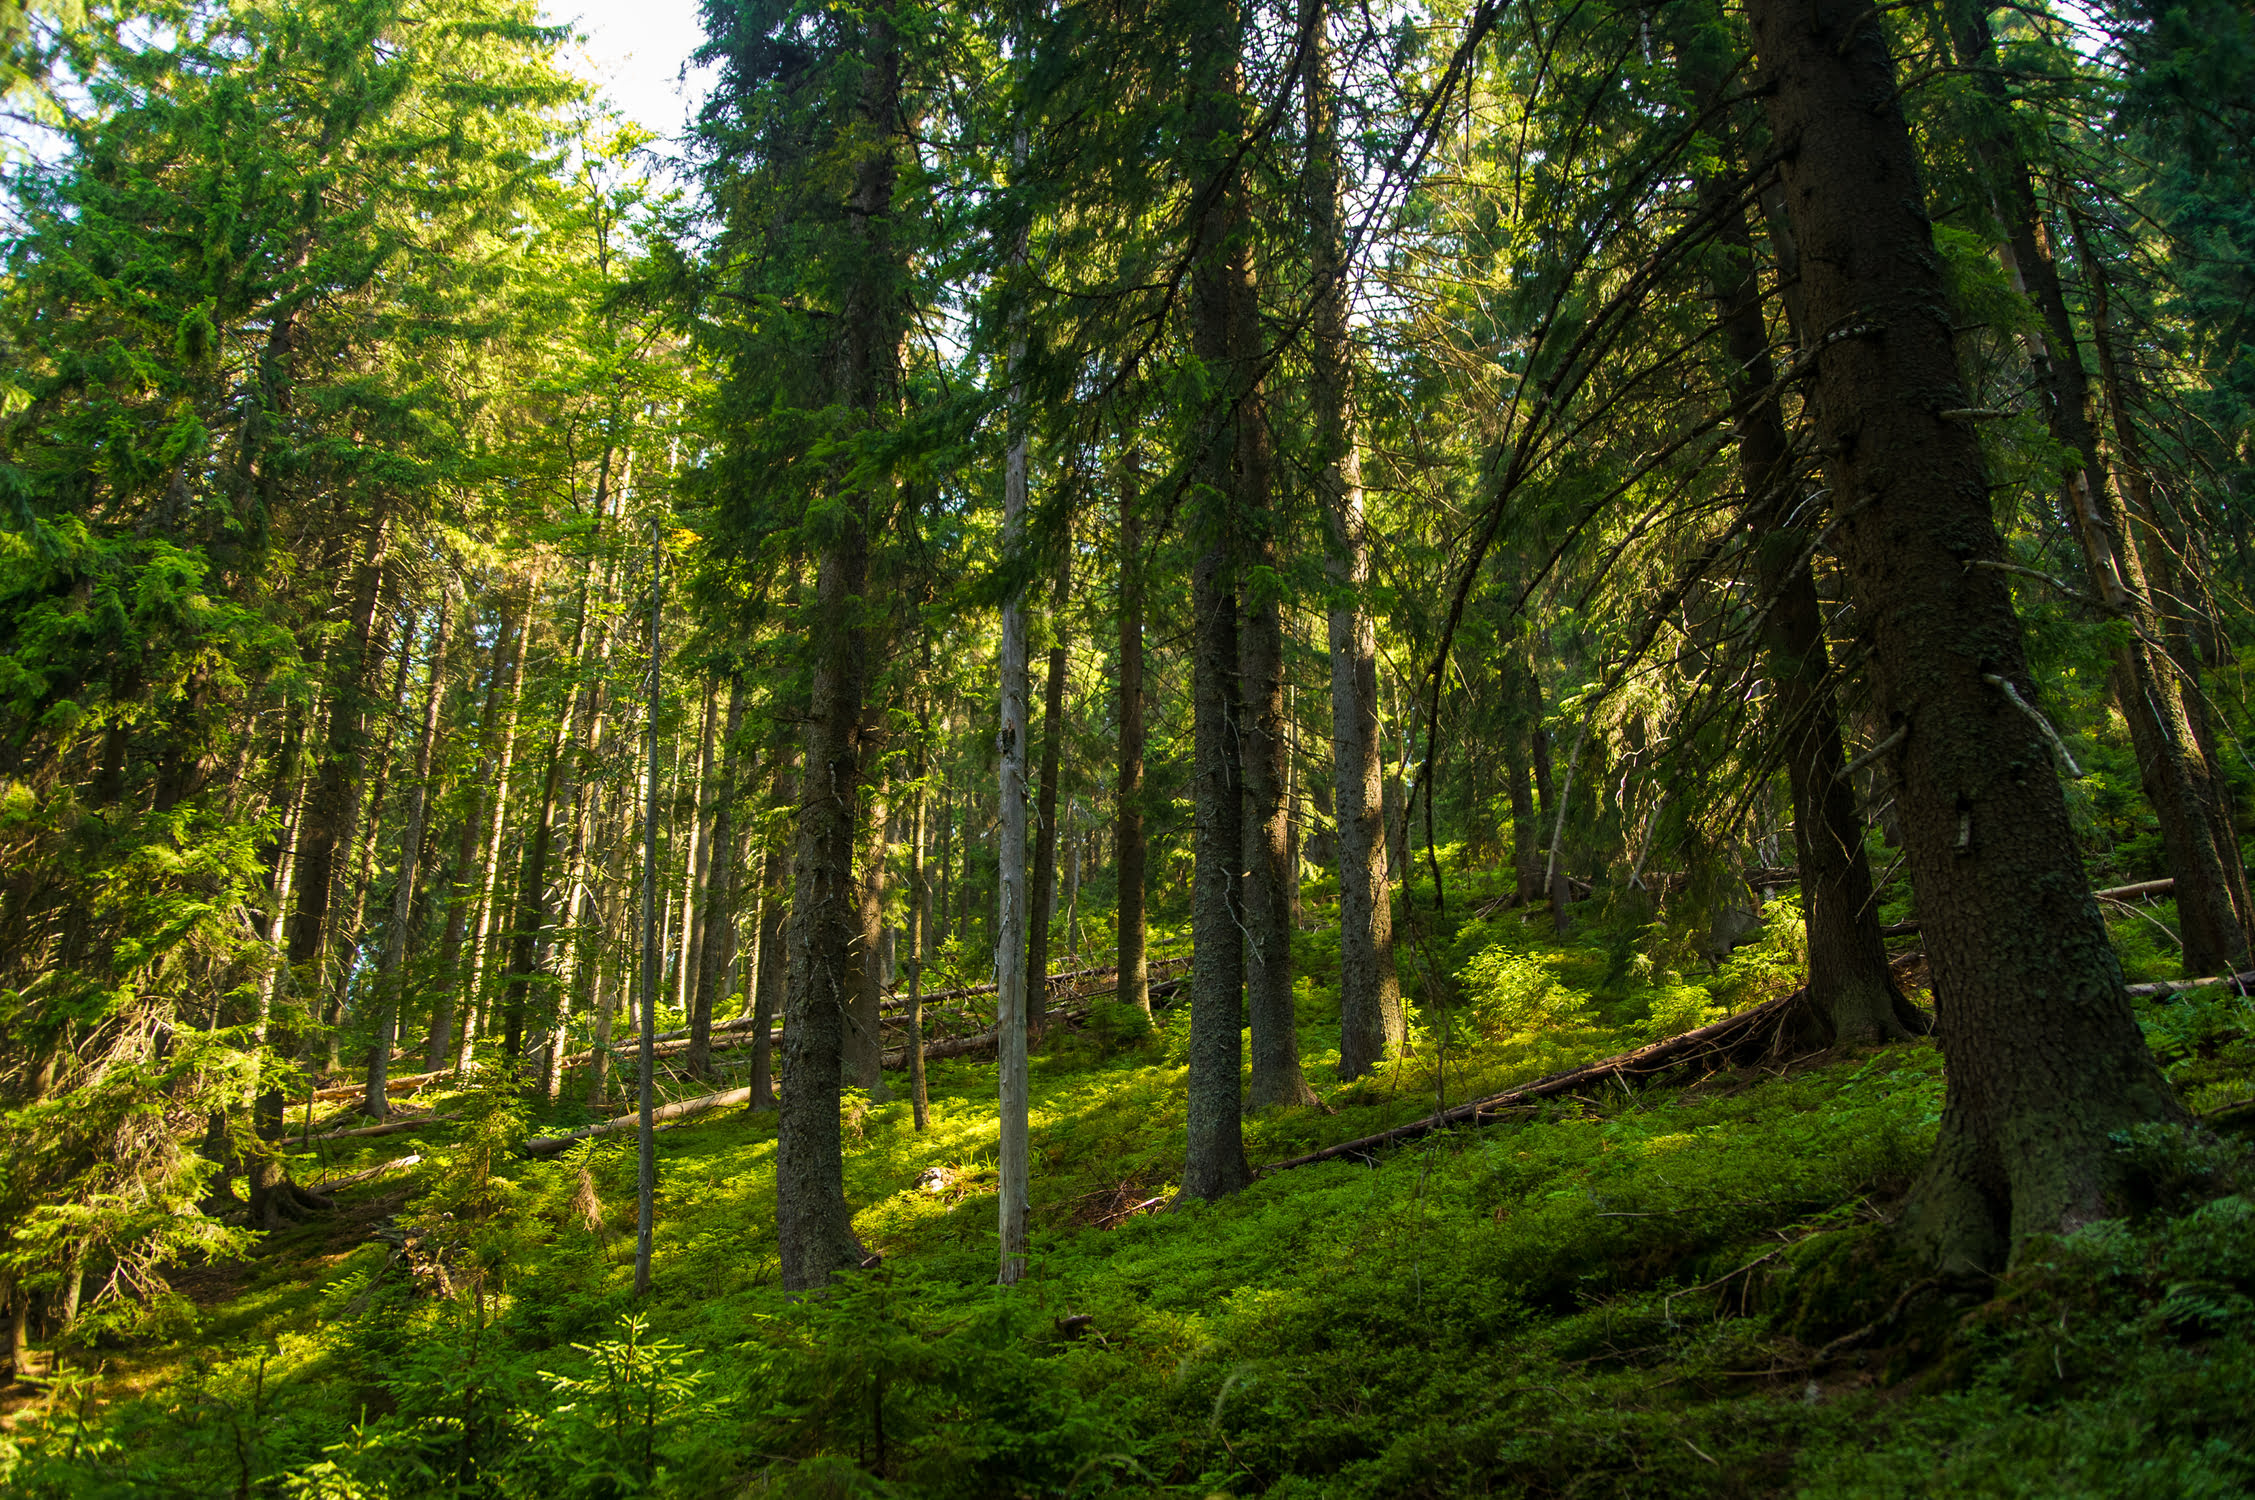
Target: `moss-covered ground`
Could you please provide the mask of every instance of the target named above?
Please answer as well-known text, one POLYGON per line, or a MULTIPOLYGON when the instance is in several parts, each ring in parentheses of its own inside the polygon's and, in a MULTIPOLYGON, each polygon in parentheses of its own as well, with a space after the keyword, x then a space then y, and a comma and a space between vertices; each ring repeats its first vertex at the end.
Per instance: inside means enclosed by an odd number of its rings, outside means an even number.
MULTIPOLYGON (((2255 1493, 2255 1217, 2237 1122, 2255 1093, 2255 1014, 2238 998, 2210 991, 2148 1003, 2145 1025, 2190 1105, 2220 1129, 2124 1139, 2179 1190, 2142 1214, 2035 1247, 1994 1285, 1937 1287, 1889 1257, 1885 1224, 1931 1144, 1943 1083, 1931 1043, 1811 1056, 1558 1100, 1495 1125, 1266 1176, 1231 1201, 1167 1211, 1183 1142, 1183 1017, 1145 1033, 1119 1012, 1047 1045, 1034 1061, 1035 1256, 1020 1287, 994 1288, 994 1064, 935 1063, 930 1130, 914 1131, 907 1103, 848 1100, 848 1193, 864 1243, 884 1259, 823 1298, 791 1300, 776 1285, 772 1116, 730 1111, 661 1134, 653 1293, 633 1298, 633 1143, 614 1136, 544 1162, 520 1156, 525 1107, 498 1089, 433 1100, 466 1118, 304 1166, 308 1178, 420 1152, 417 1167, 343 1192, 339 1211, 271 1239, 252 1262, 187 1271, 155 1311, 120 1319, 9 1420, 0 1490, 27 1496, 707 1496, 2238 1495, 2255 1493)), ((1715 973, 1670 972, 1628 924, 1589 920, 1564 944, 1473 890, 1445 934, 1409 934, 1404 959, 1452 976, 1419 992, 1413 1054, 1358 1085, 1335 1084, 1335 957, 1320 932, 1302 935, 1304 1065, 1326 1103, 1247 1121, 1256 1166, 1386 1125, 1686 1028, 1781 991, 1800 966, 1789 916, 1715 973)), ((2133 969, 2157 960, 2129 926, 2119 934, 2133 969)))

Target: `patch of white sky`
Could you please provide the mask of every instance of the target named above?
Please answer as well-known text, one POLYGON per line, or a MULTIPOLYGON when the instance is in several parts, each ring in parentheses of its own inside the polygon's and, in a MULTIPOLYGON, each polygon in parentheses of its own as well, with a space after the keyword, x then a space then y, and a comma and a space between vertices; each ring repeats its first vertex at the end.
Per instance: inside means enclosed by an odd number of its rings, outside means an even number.
POLYGON ((576 75, 597 86, 622 115, 670 144, 680 139, 712 85, 713 69, 692 66, 691 56, 704 40, 698 0, 544 0, 542 18, 550 24, 572 26, 579 38, 563 48, 563 63, 576 75))

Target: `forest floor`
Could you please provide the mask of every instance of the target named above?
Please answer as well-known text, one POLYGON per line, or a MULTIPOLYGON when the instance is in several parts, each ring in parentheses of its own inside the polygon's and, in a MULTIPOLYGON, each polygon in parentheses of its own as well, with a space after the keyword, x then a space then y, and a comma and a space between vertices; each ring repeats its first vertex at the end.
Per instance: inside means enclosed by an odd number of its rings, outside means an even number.
MULTIPOLYGON (((250 1261, 183 1274, 157 1312, 107 1335, 18 1412, 0 1446, 0 1488, 27 1495, 698 1496, 2246 1495, 2255 1489, 2255 1212, 2243 1129, 2125 1139, 2180 1189, 2144 1214, 2036 1247, 1994 1287, 1938 1289, 1889 1257, 1886 1224, 1930 1145, 1943 1091, 1931 1043, 1818 1054, 1548 1101, 1488 1127, 1437 1132, 1385 1151, 1264 1175, 1229 1201, 1169 1210, 1183 1139, 1184 1015, 1141 1035, 1134 1015, 1104 1010, 1033 1060, 1034 1255, 1020 1287, 995 1289, 995 1065, 965 1058, 930 1067, 931 1128, 914 1131, 906 1101, 849 1100, 847 1186, 861 1239, 883 1262, 818 1299, 781 1293, 773 1227, 774 1116, 728 1110, 661 1133, 653 1293, 633 1299, 633 1138, 611 1136, 541 1162, 514 1149, 539 1123, 499 1088, 450 1095, 463 1121, 348 1146, 309 1179, 419 1153, 415 1168, 342 1191, 338 1211, 268 1239, 250 1261)), ((1303 1061, 1325 1104, 1247 1119, 1254 1168, 1430 1114, 1438 1087, 1451 1104, 1698 1025, 1790 988, 1800 963, 1787 921, 1714 972, 1688 978, 1659 964, 1650 932, 1588 916, 1567 942, 1493 904, 1421 945, 1449 985, 1444 1079, 1442 1003, 1417 983, 1412 1055, 1361 1083, 1336 1084, 1335 956, 1324 933, 1302 934, 1303 1061)), ((2255 1008, 2215 990, 2144 1003, 2146 1031, 2194 1111, 2228 1123, 2255 1094, 2255 1008)), ((2158 963, 2128 927, 2118 934, 2134 970, 2158 963)))

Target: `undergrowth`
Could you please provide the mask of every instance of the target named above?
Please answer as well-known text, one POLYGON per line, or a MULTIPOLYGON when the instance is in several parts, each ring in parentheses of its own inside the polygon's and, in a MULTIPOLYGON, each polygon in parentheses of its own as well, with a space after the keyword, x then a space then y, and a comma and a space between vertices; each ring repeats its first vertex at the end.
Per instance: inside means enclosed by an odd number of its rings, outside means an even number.
MULTIPOLYGON (((542 1162, 518 1156, 522 1106, 493 1089, 455 1097, 463 1125, 420 1135, 415 1170, 347 1191, 338 1216, 272 1238, 244 1273, 208 1272, 155 1316, 81 1351, 0 1440, 0 1490, 42 1496, 540 1497, 707 1496, 2237 1495, 2255 1489, 2255 1222, 2240 1135, 2149 1131, 2122 1142, 2175 1197, 2034 1250, 1994 1288, 1919 1291, 1917 1270, 1889 1261, 1884 1223, 1930 1147, 1943 1096, 1938 1054, 1924 1042, 1563 1098, 1485 1128, 1263 1177, 1230 1201, 1164 1212, 1182 1154, 1184 1017, 1105 1013, 1034 1060, 1035 1256, 1019 1288, 995 1289, 993 1065, 935 1062, 930 1130, 915 1132, 905 1101, 847 1101, 848 1193, 877 1266, 812 1299, 780 1292, 773 1227, 774 1117, 733 1112, 661 1134, 655 1293, 631 1297, 633 1146, 617 1136, 542 1162)), ((1256 1167, 1693 1026, 1790 988, 1803 963, 1790 907, 1775 909, 1763 940, 1718 966, 1665 962, 1666 936, 1618 915, 1562 943, 1476 886, 1404 969, 1414 1008, 1413 1053, 1356 1085, 1336 1086, 1336 954, 1323 934, 1301 935, 1303 1059, 1326 1104, 1247 1120, 1256 1167)), ((2228 1128, 2255 1093, 2255 1017, 2242 999, 2207 991, 2147 1004, 2146 1032, 2191 1107, 2228 1128)), ((336 1172, 397 1155, 375 1142, 336 1172)))

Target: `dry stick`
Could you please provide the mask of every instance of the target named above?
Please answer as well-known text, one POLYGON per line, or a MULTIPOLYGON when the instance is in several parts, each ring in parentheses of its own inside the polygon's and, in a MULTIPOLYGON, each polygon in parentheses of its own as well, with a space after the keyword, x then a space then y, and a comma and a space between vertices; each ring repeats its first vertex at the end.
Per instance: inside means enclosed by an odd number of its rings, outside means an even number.
POLYGON ((660 518, 653 516, 651 523, 651 593, 648 660, 646 800, 645 804, 641 986, 642 1018, 639 1052, 639 1121, 635 1295, 639 1298, 649 1292, 653 1233, 655 1176, 653 1095, 655 1086, 654 1038, 659 974, 657 891, 660 738, 658 709, 661 685, 662 543, 660 518))
MULTIPOLYGON (((646 1101, 634 1112, 557 1135, 534 1137, 524 1142, 523 1151, 533 1156, 551 1156, 580 1141, 637 1129, 643 1133, 642 1141, 646 1148, 650 1133, 662 1123, 677 1123, 707 1110, 747 1102, 752 1091, 747 1087, 679 1101, 654 1108, 646 1101)), ((639 1260, 637 1268, 646 1269, 646 1260, 639 1260)))

